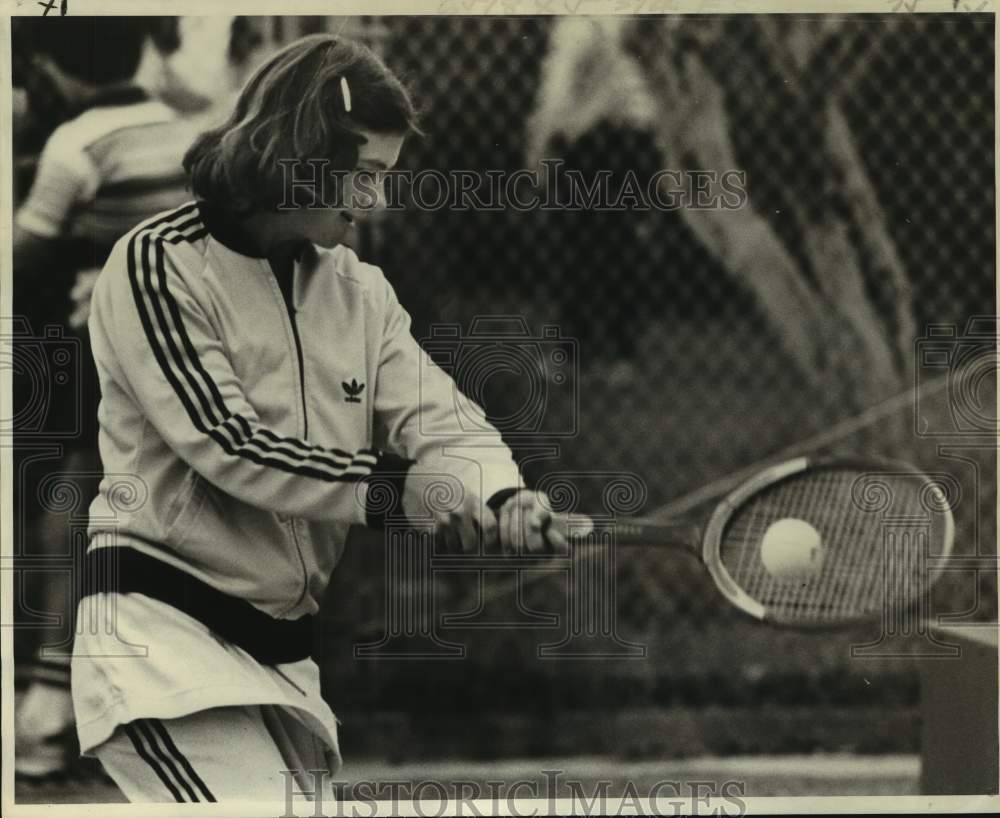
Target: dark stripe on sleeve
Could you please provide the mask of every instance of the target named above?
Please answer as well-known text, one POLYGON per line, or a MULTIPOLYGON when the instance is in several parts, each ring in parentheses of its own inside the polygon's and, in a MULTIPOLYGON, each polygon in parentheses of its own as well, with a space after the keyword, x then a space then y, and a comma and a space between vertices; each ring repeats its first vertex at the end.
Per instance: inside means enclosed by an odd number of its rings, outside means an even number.
POLYGON ((163 273, 163 250, 162 241, 156 240, 154 247, 160 289, 159 293, 154 286, 152 276, 152 268, 149 262, 149 234, 143 236, 142 243, 141 256, 146 294, 151 302, 156 320, 171 357, 177 368, 187 381, 199 402, 208 426, 215 427, 225 416, 217 417, 185 363, 162 309, 159 296, 164 295, 165 277, 163 273))
MULTIPOLYGON (((310 449, 309 445, 297 439, 279 436, 267 429, 260 429, 258 433, 275 443, 288 445, 301 450, 306 451, 310 449)), ((337 448, 324 448, 322 451, 333 455, 351 460, 358 454, 369 453, 364 450, 360 450, 354 454, 337 448)), ((238 416, 235 416, 245 424, 246 420, 238 416)))
POLYGON ((156 260, 157 274, 160 287, 159 291, 165 301, 176 331, 186 352, 192 364, 210 392, 213 401, 220 414, 219 420, 227 419, 231 414, 225 404, 214 380, 204 368, 196 351, 187 333, 176 301, 167 285, 165 268, 163 256, 162 242, 158 240, 156 260))
MULTIPOLYGON (((214 380, 204 367, 185 327, 179 307, 169 288, 167 281, 161 238, 156 241, 156 270, 159 287, 154 291, 148 268, 146 274, 147 289, 154 302, 163 335, 169 339, 173 358, 184 373, 213 426, 231 430, 224 422, 233 416, 224 401, 214 380), (175 332, 189 360, 210 392, 212 401, 218 410, 218 417, 212 413, 204 393, 189 370, 172 340, 175 332), (162 296, 172 321, 174 333, 170 332, 157 298, 162 296)), ((354 455, 336 450, 328 450, 290 439, 281 439, 264 429, 259 429, 255 435, 246 419, 238 418, 244 430, 243 439, 234 434, 234 442, 238 449, 230 452, 262 464, 270 464, 288 471, 331 481, 353 481, 357 476, 338 474, 354 464, 354 455), (330 467, 334 474, 327 474, 304 465, 286 464, 278 460, 257 461, 246 448, 252 443, 260 448, 262 457, 280 452, 291 459, 308 460, 330 467), (304 453, 280 450, 257 438, 269 438, 275 441, 296 444, 304 453), (348 462, 340 463, 331 459, 331 455, 344 457, 348 462)))
MULTIPOLYGON (((252 442, 261 447, 264 452, 280 453, 292 459, 310 461, 328 466, 334 469, 342 470, 354 465, 360 452, 352 454, 338 450, 312 447, 290 438, 281 438, 265 428, 261 428, 244 443, 248 445, 252 442), (255 437, 273 441, 276 445, 270 445, 255 437)), ((357 465, 371 466, 371 463, 357 463, 357 465)))
MULTIPOLYGON (((210 434, 209 429, 204 425, 200 416, 190 397, 179 381, 168 361, 156 336, 141 287, 136 262, 136 242, 141 234, 137 233, 129 241, 127 260, 128 274, 134 301, 147 341, 160 368, 184 407, 195 428, 204 433, 210 434)), ((225 443, 219 442, 225 448, 225 443)))
MULTIPOLYGON (((148 342, 163 374, 181 401, 194 427, 211 438, 228 454, 245 458, 259 465, 271 467, 287 472, 331 482, 355 482, 367 475, 342 472, 354 465, 370 472, 371 464, 356 462, 357 454, 368 453, 364 451, 352 454, 294 442, 308 454, 276 449, 262 438, 286 442, 267 430, 261 429, 254 431, 247 420, 230 412, 209 373, 205 370, 185 329, 179 307, 170 292, 164 262, 162 242, 179 243, 187 238, 183 234, 171 239, 145 232, 133 236, 129 244, 128 269, 134 300, 148 342), (212 393, 211 402, 206 396, 185 359, 184 351, 212 393), (293 460, 309 460, 332 470, 324 471, 304 463, 287 463, 272 456, 278 451, 293 460), (146 304, 147 297, 152 304, 156 323, 169 349, 169 355, 156 335, 154 320, 146 304), (153 271, 149 261, 149 248, 151 239, 153 243, 158 289, 153 286, 153 271), (242 436, 224 421, 233 418, 243 430, 242 436), (137 261, 143 268, 141 275, 137 266, 136 243, 141 234, 141 253, 137 261), (350 459, 346 464, 328 461, 330 454, 350 459), (166 304, 174 331, 160 302, 161 297, 166 304), (213 402, 223 416, 219 419, 213 411, 213 402), (180 337, 184 352, 177 346, 174 336, 180 337), (183 380, 176 372, 172 363, 183 373, 183 380), (259 448, 260 452, 249 449, 250 443, 259 448), (199 411, 199 406, 206 413, 204 418, 199 411), (195 396, 185 387, 185 380, 195 396), (233 438, 228 439, 223 429, 233 438)), ((160 225, 160 229, 177 229, 172 225, 160 225)))

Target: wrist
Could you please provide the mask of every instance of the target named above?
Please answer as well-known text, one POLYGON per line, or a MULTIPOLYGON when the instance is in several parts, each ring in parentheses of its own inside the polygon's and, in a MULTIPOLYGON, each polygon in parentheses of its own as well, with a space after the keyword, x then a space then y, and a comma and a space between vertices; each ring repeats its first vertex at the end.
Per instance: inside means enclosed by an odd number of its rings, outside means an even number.
POLYGON ((366 486, 364 505, 365 524, 368 528, 383 530, 390 521, 401 522, 407 520, 403 507, 403 501, 406 479, 415 461, 390 453, 379 453, 370 473, 361 480, 366 486))
POLYGON ((489 509, 498 517, 500 510, 507 501, 514 496, 522 492, 532 491, 524 486, 512 487, 501 489, 497 491, 487 499, 486 504, 489 509))

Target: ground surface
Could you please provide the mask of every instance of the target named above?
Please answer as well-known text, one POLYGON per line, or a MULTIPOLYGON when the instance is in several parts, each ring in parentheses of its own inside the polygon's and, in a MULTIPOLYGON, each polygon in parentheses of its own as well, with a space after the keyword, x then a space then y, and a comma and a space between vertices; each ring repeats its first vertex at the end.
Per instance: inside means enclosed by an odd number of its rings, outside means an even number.
MULTIPOLYGON (((551 781, 557 770, 561 788, 569 781, 579 782, 579 790, 591 797, 601 781, 608 781, 607 794, 622 796, 629 781, 641 797, 646 797, 657 781, 677 781, 688 793, 693 782, 714 782, 718 787, 729 781, 744 785, 746 796, 802 795, 917 795, 920 759, 912 755, 863 756, 835 755, 705 758, 678 760, 624 762, 620 759, 591 757, 514 760, 487 762, 437 761, 420 764, 395 765, 375 760, 348 761, 337 780, 345 782, 441 782, 446 791, 456 791, 453 782, 473 782, 489 792, 485 782, 537 781, 543 798, 547 770, 551 781)), ((66 783, 38 785, 19 784, 16 795, 17 803, 105 803, 125 800, 113 785, 94 783, 66 783)), ((559 797, 570 797, 573 791, 560 788, 559 797)), ((663 798, 669 798, 670 790, 661 790, 663 798)), ((520 792, 526 795, 532 791, 524 788, 520 792)), ((431 790, 426 797, 434 798, 431 790)))

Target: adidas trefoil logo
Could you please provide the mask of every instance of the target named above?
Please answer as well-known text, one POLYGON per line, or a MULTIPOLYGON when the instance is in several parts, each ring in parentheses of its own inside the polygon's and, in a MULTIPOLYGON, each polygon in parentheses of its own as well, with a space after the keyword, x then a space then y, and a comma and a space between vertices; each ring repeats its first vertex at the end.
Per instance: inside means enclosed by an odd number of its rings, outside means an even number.
POLYGON ((342 382, 342 387, 345 393, 346 393, 345 402, 354 403, 360 403, 361 400, 359 396, 365 388, 365 384, 363 383, 359 384, 355 378, 350 383, 342 382))

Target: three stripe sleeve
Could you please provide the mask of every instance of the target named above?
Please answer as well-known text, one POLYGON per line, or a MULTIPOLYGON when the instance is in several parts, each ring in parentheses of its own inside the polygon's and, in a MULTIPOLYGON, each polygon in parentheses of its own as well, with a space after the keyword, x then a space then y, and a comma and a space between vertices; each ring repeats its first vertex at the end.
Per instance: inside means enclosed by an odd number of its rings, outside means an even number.
POLYGON ((133 233, 117 245, 96 288, 92 307, 91 332, 106 338, 120 372, 144 416, 176 454, 216 487, 247 503, 282 514, 310 519, 377 524, 367 505, 367 485, 374 476, 393 482, 400 492, 409 461, 370 449, 352 451, 316 445, 277 433, 260 422, 205 311, 167 251, 170 245, 196 240, 204 229, 193 212, 187 220, 182 209, 133 233))

